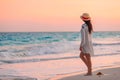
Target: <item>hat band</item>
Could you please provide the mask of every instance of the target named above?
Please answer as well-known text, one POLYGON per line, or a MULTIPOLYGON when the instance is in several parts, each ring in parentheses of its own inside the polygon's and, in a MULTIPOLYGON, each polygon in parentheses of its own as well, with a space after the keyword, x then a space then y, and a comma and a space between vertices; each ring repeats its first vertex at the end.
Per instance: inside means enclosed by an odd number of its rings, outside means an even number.
POLYGON ((89 19, 89 17, 87 18, 82 16, 83 19, 89 19))

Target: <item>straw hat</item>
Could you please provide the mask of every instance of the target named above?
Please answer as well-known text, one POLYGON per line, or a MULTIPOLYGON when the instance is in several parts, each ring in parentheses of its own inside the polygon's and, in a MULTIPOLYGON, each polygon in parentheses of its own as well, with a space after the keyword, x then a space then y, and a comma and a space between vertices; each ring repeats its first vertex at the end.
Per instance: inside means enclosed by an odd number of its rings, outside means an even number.
POLYGON ((79 17, 84 21, 88 21, 91 20, 91 19, 88 13, 83 13, 82 16, 79 17))

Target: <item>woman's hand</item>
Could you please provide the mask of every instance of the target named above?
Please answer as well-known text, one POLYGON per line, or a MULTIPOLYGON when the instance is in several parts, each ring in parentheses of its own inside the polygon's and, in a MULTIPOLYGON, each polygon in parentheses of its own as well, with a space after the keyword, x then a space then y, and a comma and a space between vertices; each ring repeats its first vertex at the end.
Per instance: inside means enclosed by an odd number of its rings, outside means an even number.
POLYGON ((82 51, 82 47, 80 46, 79 50, 82 51))

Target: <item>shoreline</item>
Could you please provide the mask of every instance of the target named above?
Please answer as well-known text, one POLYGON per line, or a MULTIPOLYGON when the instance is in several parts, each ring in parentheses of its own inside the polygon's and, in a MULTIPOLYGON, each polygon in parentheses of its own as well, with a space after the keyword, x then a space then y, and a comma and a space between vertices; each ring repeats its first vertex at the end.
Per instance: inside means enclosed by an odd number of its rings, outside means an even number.
POLYGON ((120 74, 119 70, 120 72, 120 64, 118 65, 109 66, 98 68, 100 69, 94 69, 93 72, 92 76, 84 76, 85 72, 86 71, 80 72, 66 74, 63 74, 57 75, 54 77, 48 80, 117 80, 120 78, 119 74, 120 74), (103 73, 101 75, 97 75, 98 72, 99 74, 99 72, 103 73), (117 78, 118 76, 118 79, 117 78))
MULTIPOLYGON (((0 72, 1 77, 2 75, 6 75, 17 76, 20 78, 18 80, 23 77, 26 76, 26 77, 35 78, 38 80, 58 80, 60 79, 58 78, 68 77, 72 76, 79 75, 83 76, 83 73, 86 73, 86 69, 87 69, 84 64, 81 60, 82 59, 76 58, 71 58, 67 59, 62 59, 50 60, 44 61, 32 62, 20 63, 2 64, 0 67, 1 74, 0 72), (57 77, 58 79, 54 79, 57 77)), ((107 56, 102 56, 92 57, 93 67, 93 71, 95 71, 99 69, 102 69, 107 68, 105 69, 112 67, 110 68, 117 66, 115 67, 119 66, 118 67, 120 66, 120 61, 119 59, 120 55, 111 55, 107 56)), ((56 55, 52 56, 53 55, 45 57, 44 55, 44 58, 51 57, 53 58, 57 56, 56 55)), ((65 56, 63 57, 68 56, 68 55, 62 55, 65 56)), ((73 56, 75 56, 79 55, 77 54, 75 55, 73 56)), ((69 55, 70 56, 68 57, 72 56, 73 55, 69 55)), ((40 57, 36 57, 37 59, 40 57)), ((14 80, 15 80, 14 76, 13 79, 14 80)), ((9 80, 11 79, 6 79, 9 80)), ((3 80, 5 80, 4 78, 3 80)), ((23 78, 22 80, 24 80, 23 78)), ((26 78, 25 80, 27 80, 26 78)), ((74 78, 73 80, 75 80, 74 78)))
POLYGON ((39 80, 37 78, 33 78, 24 76, 19 76, 7 75, 0 75, 0 80, 39 80))

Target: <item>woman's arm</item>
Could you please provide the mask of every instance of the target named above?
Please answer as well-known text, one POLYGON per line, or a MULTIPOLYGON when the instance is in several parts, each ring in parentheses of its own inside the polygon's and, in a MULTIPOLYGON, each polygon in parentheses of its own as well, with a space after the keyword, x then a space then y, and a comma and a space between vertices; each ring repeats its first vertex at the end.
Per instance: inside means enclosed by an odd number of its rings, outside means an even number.
POLYGON ((80 49, 80 51, 83 45, 84 47, 85 41, 85 30, 84 27, 81 31, 81 40, 80 49))

